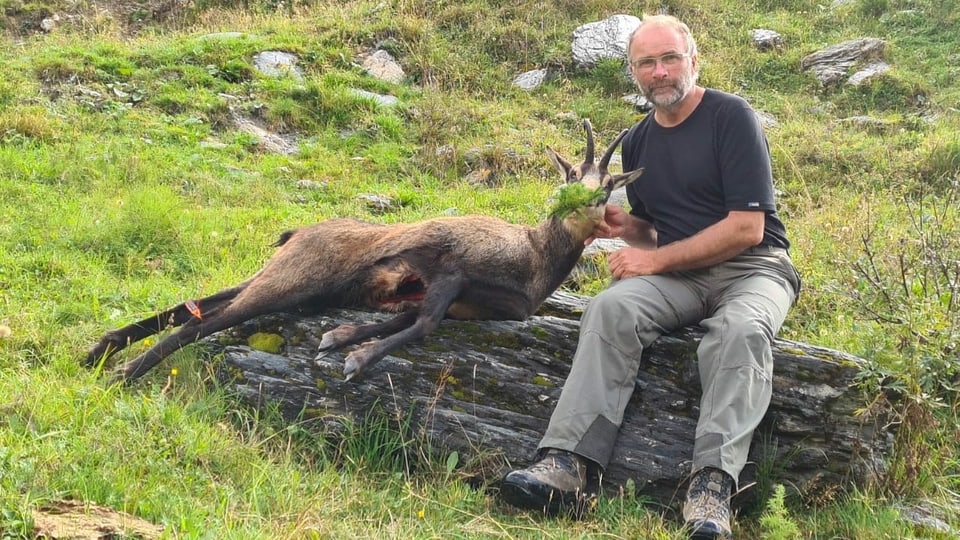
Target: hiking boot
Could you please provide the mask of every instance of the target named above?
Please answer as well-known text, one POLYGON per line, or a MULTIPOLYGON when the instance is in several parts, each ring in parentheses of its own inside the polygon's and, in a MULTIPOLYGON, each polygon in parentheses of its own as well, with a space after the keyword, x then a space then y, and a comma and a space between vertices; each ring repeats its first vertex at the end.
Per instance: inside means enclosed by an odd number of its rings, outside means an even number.
POLYGON ((541 460, 526 468, 509 472, 501 482, 501 495, 507 503, 520 508, 541 511, 548 513, 556 513, 563 509, 574 509, 578 508, 584 495, 587 473, 586 461, 576 454, 563 450, 549 449, 541 460))
POLYGON ((726 473, 718 468, 706 467, 695 473, 690 482, 683 510, 683 516, 687 527, 690 531, 690 540, 709 540, 727 538, 731 536, 730 517, 730 501, 733 485, 733 479, 726 473))

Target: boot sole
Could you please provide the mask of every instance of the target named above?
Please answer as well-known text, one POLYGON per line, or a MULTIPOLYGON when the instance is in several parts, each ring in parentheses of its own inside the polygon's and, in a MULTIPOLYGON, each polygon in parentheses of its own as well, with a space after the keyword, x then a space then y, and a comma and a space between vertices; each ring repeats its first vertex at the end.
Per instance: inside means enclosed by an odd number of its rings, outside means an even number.
POLYGON ((501 498, 510 505, 522 509, 542 512, 546 514, 553 515, 565 512, 578 519, 582 516, 589 504, 589 499, 577 493, 565 492, 557 490, 547 490, 531 489, 530 487, 504 482, 500 488, 501 498))
POLYGON ((713 540, 730 538, 730 532, 725 530, 715 523, 707 521, 699 523, 689 521, 686 525, 690 530, 689 540, 713 540))

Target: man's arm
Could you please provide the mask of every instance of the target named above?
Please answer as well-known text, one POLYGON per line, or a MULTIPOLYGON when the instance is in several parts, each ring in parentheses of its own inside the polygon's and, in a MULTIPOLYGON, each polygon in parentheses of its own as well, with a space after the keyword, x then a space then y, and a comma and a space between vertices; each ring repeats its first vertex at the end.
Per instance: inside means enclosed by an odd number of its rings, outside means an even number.
POLYGON ((764 234, 765 215, 764 211, 730 211, 726 217, 691 237, 658 248, 645 246, 642 237, 631 238, 625 235, 637 235, 642 229, 644 221, 631 216, 632 220, 621 228, 624 240, 636 247, 624 248, 609 255, 608 262, 612 274, 619 279, 640 275, 647 275, 706 267, 732 258, 744 250, 761 242, 764 234))
POLYGON ((633 247, 652 249, 657 248, 657 232, 651 223, 628 213, 617 205, 608 204, 605 208, 604 221, 597 225, 594 230, 594 236, 587 240, 588 245, 595 238, 620 238, 633 247))

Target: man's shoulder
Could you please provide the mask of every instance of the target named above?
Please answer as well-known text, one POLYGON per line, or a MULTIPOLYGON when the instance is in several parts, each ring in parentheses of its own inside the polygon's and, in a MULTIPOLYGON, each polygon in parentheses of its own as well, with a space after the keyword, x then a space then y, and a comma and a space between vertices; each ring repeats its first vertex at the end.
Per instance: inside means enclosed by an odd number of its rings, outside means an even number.
POLYGON ((702 99, 701 104, 705 104, 709 107, 720 109, 732 108, 737 109, 745 109, 752 110, 752 107, 746 99, 740 96, 720 90, 712 88, 706 88, 702 99))
POLYGON ((652 112, 633 124, 629 129, 623 140, 624 145, 630 145, 636 138, 642 136, 642 134, 646 132, 652 120, 653 114, 652 112))

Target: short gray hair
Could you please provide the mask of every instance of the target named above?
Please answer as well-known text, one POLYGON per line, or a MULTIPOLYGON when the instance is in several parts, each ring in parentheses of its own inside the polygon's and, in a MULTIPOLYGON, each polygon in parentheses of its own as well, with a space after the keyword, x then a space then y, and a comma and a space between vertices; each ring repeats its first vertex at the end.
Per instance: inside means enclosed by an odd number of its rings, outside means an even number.
POLYGON ((687 48, 687 53, 697 57, 698 51, 696 42, 689 27, 683 22, 671 15, 657 14, 659 15, 644 15, 640 24, 630 33, 627 44, 628 61, 630 60, 629 56, 630 48, 636 33, 645 25, 658 26, 669 28, 674 30, 684 38, 687 48))

